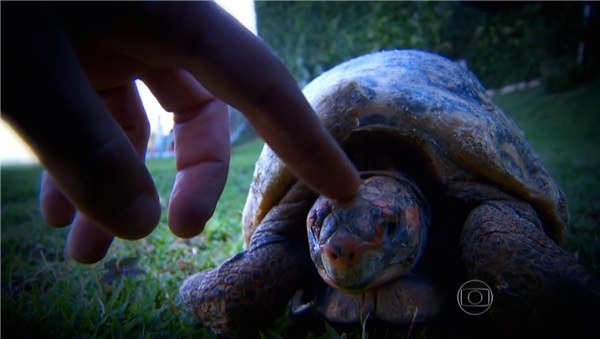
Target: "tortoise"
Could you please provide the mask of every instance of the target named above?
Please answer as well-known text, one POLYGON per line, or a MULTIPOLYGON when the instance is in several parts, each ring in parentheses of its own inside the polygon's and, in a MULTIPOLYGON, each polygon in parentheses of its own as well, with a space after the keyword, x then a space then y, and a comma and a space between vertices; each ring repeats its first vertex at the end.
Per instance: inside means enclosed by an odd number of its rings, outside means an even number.
POLYGON ((497 328, 508 329, 523 321, 538 321, 537 329, 548 329, 555 319, 582 319, 600 300, 597 280, 560 246, 569 224, 565 196, 515 124, 493 103, 476 77, 463 66, 435 54, 413 50, 395 50, 369 54, 347 61, 320 75, 302 90, 321 120, 359 170, 362 182, 357 197, 350 203, 340 203, 314 193, 295 178, 292 172, 266 145, 259 157, 242 217, 245 250, 218 266, 188 277, 179 290, 186 309, 219 335, 237 336, 269 323, 291 304, 292 315, 310 314, 338 325, 371 322, 411 329, 422 323, 463 334, 461 327, 469 329, 474 324, 502 324, 497 328), (460 286, 473 278, 489 287, 489 295, 477 287, 470 306, 487 306, 488 310, 477 318, 460 311, 460 286))

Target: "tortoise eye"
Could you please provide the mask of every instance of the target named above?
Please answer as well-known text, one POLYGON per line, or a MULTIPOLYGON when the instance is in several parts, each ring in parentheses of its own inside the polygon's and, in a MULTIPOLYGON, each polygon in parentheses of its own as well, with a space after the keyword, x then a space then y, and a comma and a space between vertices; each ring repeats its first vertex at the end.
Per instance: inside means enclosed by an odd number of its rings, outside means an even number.
POLYGON ((327 215, 331 212, 331 207, 327 205, 325 207, 317 209, 315 214, 316 216, 316 222, 320 224, 322 224, 327 215))
POLYGON ((315 209, 309 214, 308 223, 311 230, 317 238, 319 237, 323 222, 326 216, 324 209, 315 209))
POLYGON ((324 201, 317 201, 317 202, 309 214, 308 222, 310 227, 317 238, 319 237, 322 226, 325 219, 331 212, 332 208, 328 202, 324 201))
POLYGON ((315 236, 315 238, 319 239, 322 226, 322 224, 320 223, 314 223, 311 225, 311 229, 313 233, 315 236))

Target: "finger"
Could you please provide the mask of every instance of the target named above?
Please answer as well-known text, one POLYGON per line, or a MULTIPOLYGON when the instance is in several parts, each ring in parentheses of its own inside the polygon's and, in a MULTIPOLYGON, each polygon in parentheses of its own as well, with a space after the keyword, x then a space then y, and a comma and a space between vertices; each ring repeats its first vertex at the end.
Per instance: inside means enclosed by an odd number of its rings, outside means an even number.
POLYGON ((213 2, 188 2, 175 5, 160 3, 146 4, 138 14, 135 28, 141 37, 137 43, 118 45, 140 58, 159 64, 165 64, 186 69, 202 82, 210 92, 231 105, 241 110, 272 149, 289 165, 296 175, 317 191, 340 201, 349 201, 354 197, 360 183, 358 173, 335 141, 321 125, 293 78, 279 59, 257 38, 213 2))
POLYGON ((77 213, 74 221, 68 235, 67 242, 67 251, 71 258, 81 263, 88 264, 92 264, 97 262, 104 258, 113 240, 113 235, 103 228, 99 226, 94 222, 81 213, 77 213))
MULTIPOLYGON (((132 81, 127 84, 99 92, 99 95, 108 109, 121 127, 134 147, 139 158, 143 159, 145 155, 150 129, 148 120, 136 87, 132 81)), ((68 241, 69 254, 76 260, 83 263, 95 263, 105 256, 113 239, 112 235, 105 230, 99 225, 82 214, 78 214, 70 230, 68 241)), ((154 211, 143 211, 147 213, 154 213, 154 211)))
POLYGON ((206 222, 213 214, 219 197, 222 192, 226 180, 229 163, 229 135, 227 107, 208 92, 187 72, 176 70, 162 70, 146 75, 143 79, 166 110, 174 112, 175 125, 174 130, 177 174, 169 205, 169 225, 173 233, 181 237, 191 237, 201 232, 206 222))
MULTIPOLYGON (((105 91, 100 94, 106 105, 123 129, 141 157, 145 154, 147 142, 149 135, 149 125, 140 99, 135 86, 131 83, 118 88, 105 91)), ((42 213, 45 220, 49 225, 57 227, 62 227, 66 226, 72 222, 75 214, 75 208, 62 193, 54 181, 48 173, 44 171, 42 181, 40 196, 40 201, 42 213)))
POLYGON ((158 196, 151 177, 126 135, 98 97, 83 74, 71 47, 53 13, 42 6, 8 6, 9 13, 4 13, 12 32, 3 35, 2 81, 11 86, 2 86, 2 108, 5 115, 32 147, 40 160, 62 191, 75 206, 80 211, 115 235, 130 239, 140 238, 148 234, 158 222, 160 211, 158 196))
MULTIPOLYGON (((135 86, 130 83, 115 89, 104 91, 101 95, 105 104, 119 123, 136 149, 140 157, 144 157, 149 133, 149 125, 135 86)), ((112 241, 112 237, 97 224, 80 214, 72 225, 69 238, 68 245, 70 255, 76 260, 83 263, 94 263, 104 257, 112 241)), ((75 214, 75 208, 62 193, 48 173, 44 171, 40 196, 42 214, 48 224, 58 227, 66 226, 72 222, 75 214)))
POLYGON ((58 187, 50 175, 45 170, 42 175, 42 179, 40 191, 40 206, 42 215, 46 223, 55 227, 63 227, 68 225, 72 222, 75 215, 75 208, 58 187))
POLYGON ((142 102, 137 89, 133 81, 122 85, 111 89, 100 91, 98 94, 103 101, 106 107, 115 119, 128 138, 137 153, 139 158, 144 160, 150 133, 150 125, 142 102))

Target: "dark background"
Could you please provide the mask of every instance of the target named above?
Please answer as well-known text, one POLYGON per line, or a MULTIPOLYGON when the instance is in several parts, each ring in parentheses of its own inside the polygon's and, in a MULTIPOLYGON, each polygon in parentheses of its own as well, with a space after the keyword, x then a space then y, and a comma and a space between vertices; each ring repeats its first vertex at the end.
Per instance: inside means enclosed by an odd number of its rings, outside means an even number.
POLYGON ((541 78, 545 89, 550 92, 564 91, 579 83, 598 76, 598 39, 592 39, 598 29, 598 4, 594 2, 372 2, 281 2, 257 1, 256 6, 259 35, 282 59, 302 86, 323 72, 344 61, 368 52, 390 49, 421 49, 437 53, 454 60, 464 60, 487 88, 497 88, 507 84, 541 78))

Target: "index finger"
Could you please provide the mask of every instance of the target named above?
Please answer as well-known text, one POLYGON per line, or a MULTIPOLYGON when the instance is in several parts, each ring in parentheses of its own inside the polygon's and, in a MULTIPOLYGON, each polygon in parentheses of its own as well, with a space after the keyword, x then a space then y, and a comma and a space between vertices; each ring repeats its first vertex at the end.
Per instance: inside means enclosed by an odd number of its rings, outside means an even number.
POLYGON ((135 45, 122 45, 138 57, 160 64, 184 68, 194 75, 213 94, 243 112, 260 135, 281 159, 285 161, 296 175, 313 189, 339 201, 347 201, 353 198, 359 185, 358 173, 336 142, 321 124, 291 75, 280 60, 256 37, 214 3, 207 2, 163 3, 158 2, 145 5, 135 29, 141 30, 140 38, 135 45), (156 48, 157 44, 165 48, 156 48))

